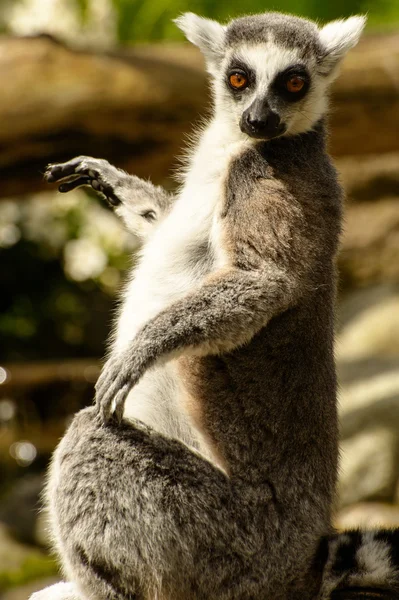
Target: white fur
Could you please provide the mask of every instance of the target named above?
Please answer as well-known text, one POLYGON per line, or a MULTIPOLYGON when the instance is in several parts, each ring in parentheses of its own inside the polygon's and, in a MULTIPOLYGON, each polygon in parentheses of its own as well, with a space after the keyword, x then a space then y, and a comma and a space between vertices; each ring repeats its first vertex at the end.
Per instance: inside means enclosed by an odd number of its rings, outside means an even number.
POLYGON ((232 53, 241 57, 243 62, 251 67, 256 74, 257 86, 257 94, 264 96, 273 80, 278 73, 295 64, 300 62, 299 49, 287 48, 280 46, 272 39, 272 35, 270 33, 268 42, 256 44, 247 43, 242 45, 230 52, 225 61, 226 65, 232 53))
POLYGON ((83 600, 84 597, 82 596, 81 591, 77 589, 76 585, 72 583, 61 582, 47 587, 42 590, 35 593, 30 596, 30 600, 83 600))
POLYGON ((358 43, 367 19, 363 16, 355 16, 344 20, 337 20, 329 23, 320 30, 320 40, 326 51, 326 56, 323 62, 322 67, 325 72, 328 72, 336 66, 344 57, 348 51, 358 43))
MULTIPOLYGON (((233 54, 256 73, 256 88, 241 104, 232 103, 225 93, 225 81, 219 77, 214 83, 215 89, 215 101, 218 118, 228 118, 232 126, 238 127, 242 113, 252 104, 256 97, 262 98, 266 97, 268 89, 277 75, 293 65, 303 62, 298 49, 283 47, 275 42, 271 34, 267 42, 254 44, 246 43, 229 51, 224 58, 219 72, 224 72, 233 54)), ((285 107, 284 120, 287 126, 286 135, 295 135, 310 130, 317 121, 327 112, 328 106, 327 90, 332 80, 318 74, 315 59, 311 66, 313 81, 311 88, 305 98, 298 104, 285 107)))
MULTIPOLYGON (((244 150, 249 143, 237 128, 233 130, 214 120, 204 132, 196 151, 193 155, 180 193, 170 213, 155 231, 145 247, 138 267, 125 292, 125 301, 118 323, 114 348, 117 352, 124 350, 141 327, 165 308, 199 286, 209 273, 227 266, 228 258, 221 247, 218 214, 223 196, 223 185, 232 158, 244 150), (196 246, 212 245, 212 263, 189 261, 190 254, 196 246)), ((211 458, 211 453, 201 434, 188 419, 184 409, 186 398, 182 383, 177 376, 176 363, 172 360, 165 364, 158 365, 146 373, 127 398, 124 416, 128 419, 138 419, 164 434, 181 440, 211 458)))
POLYGON ((358 551, 356 557, 358 562, 360 574, 354 576, 352 584, 360 583, 365 586, 376 586, 388 584, 395 575, 395 571, 392 567, 390 556, 390 549, 388 544, 380 540, 374 539, 373 532, 369 531, 363 535, 363 542, 358 551))
POLYGON ((225 27, 215 21, 200 17, 193 13, 187 12, 175 20, 176 25, 182 30, 189 41, 198 47, 204 55, 209 61, 213 62, 217 59, 222 57, 225 31, 225 27))

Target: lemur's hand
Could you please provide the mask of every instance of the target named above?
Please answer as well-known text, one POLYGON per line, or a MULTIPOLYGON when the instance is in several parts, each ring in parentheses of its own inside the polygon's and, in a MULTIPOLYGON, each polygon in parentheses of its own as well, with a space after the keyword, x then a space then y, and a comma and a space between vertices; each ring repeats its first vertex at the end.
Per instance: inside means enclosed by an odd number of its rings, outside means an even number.
POLYGON ((128 350, 122 353, 114 354, 108 359, 103 368, 95 387, 96 393, 96 404, 104 422, 107 422, 113 418, 120 422, 123 416, 125 401, 129 392, 139 380, 144 373, 153 361, 151 359, 144 346, 142 346, 134 340, 128 350))
POLYGON ((111 165, 106 160, 83 156, 79 156, 64 163, 49 164, 44 175, 45 180, 49 183, 60 182, 59 191, 65 193, 82 186, 91 186, 94 190, 103 194, 112 206, 117 206, 122 202, 115 193, 115 188, 118 181, 113 181, 116 177, 117 169, 111 165))

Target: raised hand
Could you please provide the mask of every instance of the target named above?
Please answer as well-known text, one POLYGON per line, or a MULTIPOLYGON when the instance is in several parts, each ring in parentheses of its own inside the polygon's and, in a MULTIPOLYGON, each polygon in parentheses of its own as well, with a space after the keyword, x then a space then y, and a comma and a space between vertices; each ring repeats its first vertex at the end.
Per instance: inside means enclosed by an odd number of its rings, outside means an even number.
POLYGON ((86 156, 78 156, 64 163, 48 164, 43 178, 49 183, 58 183, 60 192, 65 193, 83 186, 89 186, 97 192, 103 195, 125 223, 128 230, 136 236, 139 243, 143 243, 155 226, 169 210, 174 200, 174 196, 159 186, 154 186, 151 182, 143 180, 111 165, 107 160, 94 158, 86 156))
POLYGON ((85 156, 78 156, 64 163, 49 164, 46 169, 44 176, 48 183, 60 182, 59 191, 65 193, 82 186, 90 186, 96 191, 101 192, 112 206, 118 206, 122 201, 116 193, 116 189, 124 173, 111 165, 105 159, 97 159, 85 156))

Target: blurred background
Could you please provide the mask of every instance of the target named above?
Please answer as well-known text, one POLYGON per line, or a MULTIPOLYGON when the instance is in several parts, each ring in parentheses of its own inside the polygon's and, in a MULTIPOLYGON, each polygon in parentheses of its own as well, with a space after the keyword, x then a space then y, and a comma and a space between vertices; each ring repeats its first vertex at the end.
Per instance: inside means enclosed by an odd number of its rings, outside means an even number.
POLYGON ((321 22, 357 13, 369 13, 367 35, 346 60, 340 78, 334 86, 330 146, 347 192, 346 222, 339 261, 340 275, 337 356, 341 388, 340 395, 342 458, 336 525, 399 525, 399 24, 399 3, 395 0, 338 0, 326 4, 315 0, 248 0, 244 3, 233 0, 0 0, 0 182, 0 597, 9 600, 21 600, 57 577, 55 562, 47 555, 45 521, 38 508, 44 473, 52 451, 73 413, 93 400, 93 386, 112 321, 118 290, 134 255, 134 243, 106 205, 93 194, 79 190, 63 196, 42 181, 46 163, 65 160, 80 154, 103 157, 128 171, 173 189, 173 170, 187 134, 208 110, 209 102, 202 60, 197 50, 185 44, 171 20, 186 9, 221 20, 247 12, 278 10, 309 16, 321 22))

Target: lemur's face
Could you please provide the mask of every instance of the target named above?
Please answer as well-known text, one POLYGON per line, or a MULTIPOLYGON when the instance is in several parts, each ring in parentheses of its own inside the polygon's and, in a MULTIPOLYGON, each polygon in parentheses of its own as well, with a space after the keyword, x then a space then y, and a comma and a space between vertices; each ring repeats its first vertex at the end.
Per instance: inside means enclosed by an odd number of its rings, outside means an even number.
POLYGON ((272 39, 266 43, 251 44, 245 43, 237 45, 227 52, 222 64, 222 68, 214 83, 216 103, 246 135, 256 139, 271 139, 278 136, 303 132, 310 128, 326 110, 326 77, 317 73, 316 62, 313 56, 305 56, 295 48, 284 48, 272 39))
POLYGON ((236 19, 226 26, 188 13, 176 21, 193 44, 198 45, 204 54, 208 70, 212 77, 216 116, 255 140, 267 140, 284 135, 293 135, 310 130, 326 112, 328 87, 337 74, 337 67, 348 50, 357 43, 365 22, 364 17, 353 17, 344 21, 333 22, 320 29, 311 21, 277 13, 269 13, 236 19))

